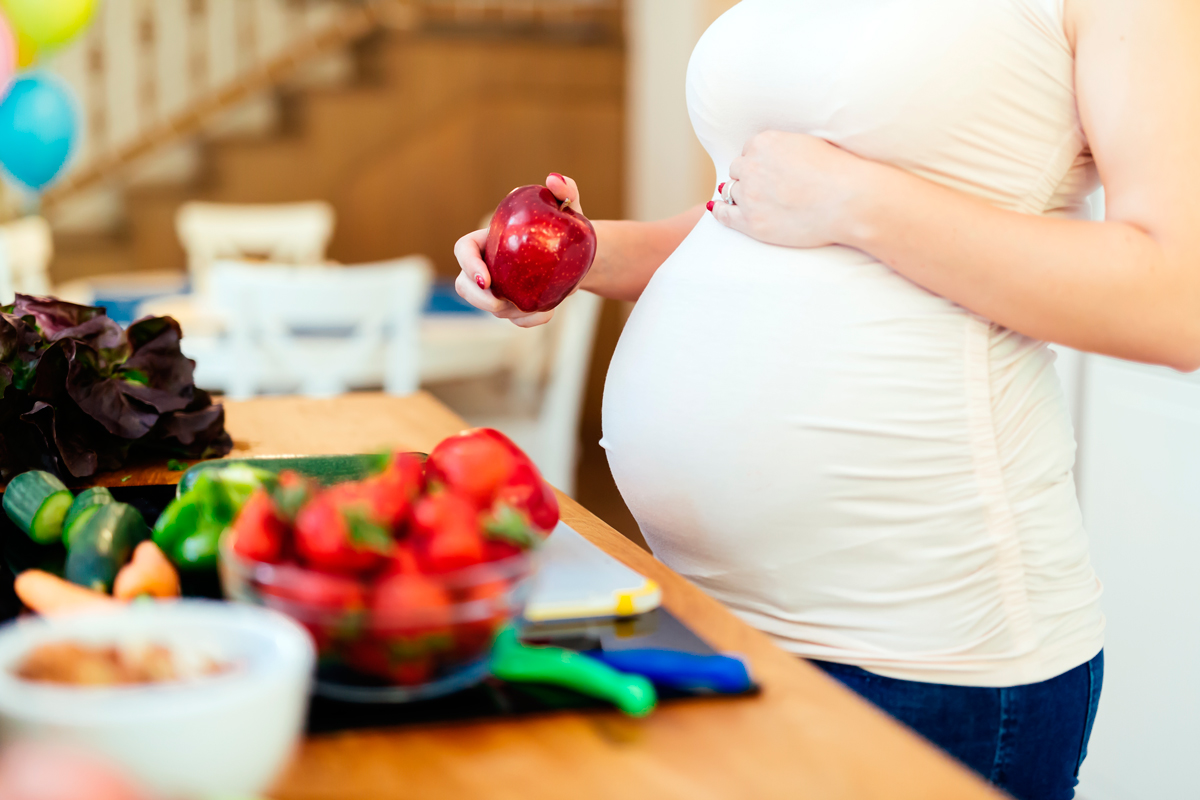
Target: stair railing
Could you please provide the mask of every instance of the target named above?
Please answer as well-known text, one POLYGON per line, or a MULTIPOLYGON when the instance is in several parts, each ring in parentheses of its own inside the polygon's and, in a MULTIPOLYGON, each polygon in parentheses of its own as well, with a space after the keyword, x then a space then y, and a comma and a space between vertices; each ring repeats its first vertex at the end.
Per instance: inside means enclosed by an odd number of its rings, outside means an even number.
POLYGON ((99 5, 98 17, 81 44, 63 51, 50 66, 75 87, 83 112, 84 134, 81 149, 63 177, 42 196, 42 209, 49 209, 84 191, 121 176, 129 167, 150 154, 201 132, 216 116, 284 82, 304 64, 339 51, 382 26, 394 29, 435 28, 484 28, 495 30, 569 26, 574 22, 620 27, 622 0, 107 0, 99 5))

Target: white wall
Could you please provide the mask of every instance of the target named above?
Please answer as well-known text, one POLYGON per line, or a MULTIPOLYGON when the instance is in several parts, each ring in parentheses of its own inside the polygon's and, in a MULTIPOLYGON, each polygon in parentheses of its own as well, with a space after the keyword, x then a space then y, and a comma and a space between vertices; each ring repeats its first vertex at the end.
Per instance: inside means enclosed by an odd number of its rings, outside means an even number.
POLYGON ((734 4, 735 0, 626 0, 628 70, 627 131, 628 148, 626 209, 629 219, 654 220, 669 217, 711 197, 715 180, 711 162, 694 135, 687 113, 685 94, 686 67, 693 47, 712 21, 734 4))
MULTIPOLYGON (((1059 370, 1074 410, 1078 440, 1077 481, 1095 567, 1105 587, 1102 603, 1108 622, 1105 651, 1106 669, 1103 692, 1079 791, 1080 800, 1140 800, 1144 798, 1200 798, 1200 777, 1191 766, 1200 749, 1200 582, 1195 573, 1200 561, 1200 376, 1059 349, 1059 370)), ((1103 192, 1093 198, 1094 217, 1103 218, 1103 192)))
POLYGON ((1083 769, 1080 796, 1089 800, 1128 800, 1200 797, 1200 778, 1193 766, 1200 753, 1200 579, 1196 568, 1200 563, 1200 377, 1087 355, 1080 455, 1081 499, 1096 569, 1105 586, 1103 605, 1108 621, 1105 683, 1088 758, 1083 769))

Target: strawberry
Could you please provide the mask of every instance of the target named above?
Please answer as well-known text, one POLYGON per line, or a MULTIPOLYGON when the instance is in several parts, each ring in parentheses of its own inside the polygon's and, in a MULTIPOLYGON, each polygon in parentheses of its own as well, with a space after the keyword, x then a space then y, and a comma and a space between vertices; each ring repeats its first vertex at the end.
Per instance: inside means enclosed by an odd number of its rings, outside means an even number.
POLYGON ((452 645, 451 630, 453 603, 451 595, 437 579, 418 573, 395 573, 381 579, 376 587, 372 607, 373 628, 383 650, 383 654, 376 648, 372 654, 373 661, 365 668, 359 660, 355 666, 405 685, 422 683, 432 677, 437 655, 450 649, 452 645))
POLYGON ((280 560, 287 527, 285 522, 279 517, 271 498, 265 489, 259 488, 253 492, 241 509, 232 527, 234 539, 232 545, 234 551, 245 558, 254 561, 275 563, 280 560))
POLYGON ((258 587, 267 598, 267 605, 285 612, 301 621, 312 635, 320 652, 325 653, 335 641, 355 638, 361 629, 367 607, 366 596, 359 582, 350 578, 316 572, 288 565, 275 567, 276 580, 271 584, 258 587))
POLYGON ((442 491, 422 498, 413 510, 413 536, 418 562, 426 572, 437 573, 451 572, 481 563, 485 560, 485 543, 480 534, 477 510, 471 502, 451 492, 442 491))
POLYGON ((483 526, 489 538, 506 540, 524 549, 533 547, 552 531, 560 518, 556 494, 542 477, 536 466, 511 440, 493 429, 481 428, 466 431, 443 440, 431 453, 426 464, 426 477, 431 486, 442 486, 469 500, 484 514, 483 526))
POLYGON ((410 453, 396 453, 384 470, 362 482, 363 492, 378 519, 391 528, 393 532, 399 532, 406 523, 413 504, 424 488, 424 467, 419 457, 410 453))
POLYGON ((291 470, 285 470, 279 474, 272 495, 276 510, 280 517, 289 523, 293 523, 301 508, 318 492, 319 488, 315 481, 291 470))
POLYGON ((510 584, 501 578, 476 584, 467 588, 460 593, 460 600, 464 605, 462 611, 469 618, 456 625, 454 630, 455 652, 457 658, 469 660, 489 648, 497 632, 509 617, 508 598, 510 584))
POLYGON ((485 544, 485 560, 491 562, 504 560, 512 557, 524 552, 521 548, 515 545, 510 542, 499 539, 488 539, 485 544))
POLYGON ((490 505, 496 492, 505 482, 519 463, 527 458, 505 436, 492 429, 481 428, 462 432, 445 439, 434 448, 426 463, 426 477, 431 485, 439 484, 469 500, 479 509, 490 505))
POLYGON ((385 578, 397 575, 411 575, 421 573, 418 558, 414 547, 411 542, 400 542, 396 547, 392 555, 385 564, 380 577, 385 578))
POLYGON ((376 518, 371 505, 359 484, 347 483, 337 485, 319 493, 302 508, 296 518, 294 537, 297 551, 306 564, 316 569, 333 572, 354 573, 363 572, 381 566, 394 551, 395 543, 388 527, 376 518))

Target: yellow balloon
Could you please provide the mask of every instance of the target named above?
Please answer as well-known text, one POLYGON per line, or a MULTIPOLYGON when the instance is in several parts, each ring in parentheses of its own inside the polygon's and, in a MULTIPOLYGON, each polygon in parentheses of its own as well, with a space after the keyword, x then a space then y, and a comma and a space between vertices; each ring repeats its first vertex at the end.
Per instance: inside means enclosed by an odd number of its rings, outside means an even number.
POLYGON ((86 27, 94 12, 97 0, 3 0, 3 5, 10 21, 20 37, 29 39, 38 50, 58 47, 70 40, 86 27))
POLYGON ((33 65, 36 61, 38 57, 38 48, 36 44, 27 37, 18 33, 16 37, 17 41, 17 64, 19 69, 25 69, 33 65))

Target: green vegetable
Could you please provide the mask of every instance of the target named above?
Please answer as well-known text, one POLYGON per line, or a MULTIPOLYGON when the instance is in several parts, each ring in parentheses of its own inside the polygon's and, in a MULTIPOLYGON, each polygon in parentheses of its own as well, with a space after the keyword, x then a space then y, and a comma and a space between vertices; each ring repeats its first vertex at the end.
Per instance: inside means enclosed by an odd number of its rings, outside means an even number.
POLYGON ((233 443, 224 429, 222 409, 212 403, 209 394, 194 387, 192 366, 180 349, 181 327, 170 317, 146 317, 124 328, 106 315, 105 309, 19 293, 0 309, 0 391, 6 435, 14 433, 0 449, 0 472, 12 476, 44 463, 60 462, 65 476, 88 477, 103 465, 111 469, 152 451, 186 459, 220 456, 230 452, 233 443), (17 444, 16 431, 28 427, 39 435, 22 435, 17 444))
POLYGON ((62 537, 64 544, 69 546, 72 530, 81 527, 82 523, 93 514, 98 506, 110 504, 115 502, 110 491, 104 487, 93 487, 85 490, 76 496, 65 516, 62 527, 62 537))
POLYGON ((189 465, 185 462, 174 459, 169 459, 167 463, 167 469, 170 471, 183 472, 189 469, 189 465))
POLYGON ((191 487, 168 506, 155 524, 154 541, 177 566, 185 570, 206 570, 216 568, 219 536, 234 522, 241 508, 255 490, 276 480, 273 473, 243 464, 235 464, 228 467, 203 469, 191 487))
POLYGON ((12 521, 34 540, 40 544, 50 544, 62 537, 63 521, 74 499, 73 495, 57 477, 47 472, 39 471, 29 471, 19 475, 10 482, 3 496, 3 508, 12 521))
POLYGON ((171 557, 180 541, 195 532, 198 523, 199 509, 194 497, 188 493, 172 501, 160 515, 153 529, 153 540, 165 554, 171 557))
POLYGON ((140 512, 123 502, 96 506, 95 511, 73 532, 66 562, 65 577, 71 582, 97 591, 110 592, 117 573, 129 561, 135 546, 151 535, 140 512))

